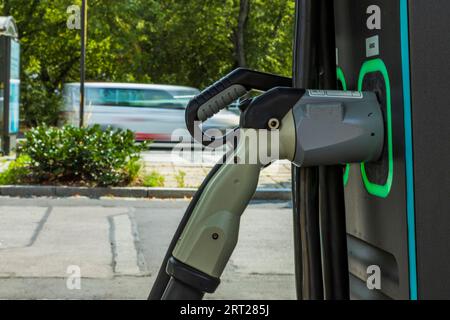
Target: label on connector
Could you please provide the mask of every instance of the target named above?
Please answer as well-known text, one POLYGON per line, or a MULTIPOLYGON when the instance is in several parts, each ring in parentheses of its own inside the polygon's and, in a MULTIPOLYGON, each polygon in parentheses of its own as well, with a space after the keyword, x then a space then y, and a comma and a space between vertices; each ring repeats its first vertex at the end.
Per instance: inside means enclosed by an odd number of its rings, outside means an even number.
POLYGON ((308 90, 309 96, 313 97, 334 98, 338 98, 343 99, 341 98, 356 99, 361 99, 363 98, 363 94, 362 92, 354 91, 347 91, 327 90, 308 90))

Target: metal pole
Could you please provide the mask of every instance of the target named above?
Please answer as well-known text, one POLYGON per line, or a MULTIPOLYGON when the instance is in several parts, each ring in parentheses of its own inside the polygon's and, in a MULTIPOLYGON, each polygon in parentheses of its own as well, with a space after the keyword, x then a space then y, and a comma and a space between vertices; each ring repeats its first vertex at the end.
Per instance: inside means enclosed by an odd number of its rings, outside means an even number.
POLYGON ((81 19, 81 52, 80 75, 80 120, 79 124, 80 128, 84 127, 85 100, 85 71, 86 53, 87 31, 87 0, 82 0, 81 19))

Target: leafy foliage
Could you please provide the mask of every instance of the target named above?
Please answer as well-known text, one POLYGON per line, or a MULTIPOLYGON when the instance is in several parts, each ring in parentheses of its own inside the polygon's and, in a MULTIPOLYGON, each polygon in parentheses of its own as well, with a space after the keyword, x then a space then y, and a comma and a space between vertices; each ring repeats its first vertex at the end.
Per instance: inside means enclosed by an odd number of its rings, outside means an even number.
POLYGON ((60 129, 43 125, 32 129, 25 134, 25 141, 19 145, 19 153, 26 156, 29 162, 27 168, 31 173, 28 177, 33 183, 70 183, 100 186, 115 186, 127 184, 137 178, 140 170, 140 153, 149 146, 145 143, 136 145, 133 132, 109 129, 103 130, 98 126, 87 128, 78 128, 71 126, 66 126, 60 129))
MULTIPOLYGON (((89 0, 89 22, 87 56, 87 79, 93 81, 160 83, 186 85, 203 88, 238 66, 235 40, 238 21, 240 0, 199 1, 195 0, 147 0, 115 1, 89 0)), ((57 123, 57 111, 61 103, 62 85, 67 82, 79 82, 80 44, 80 31, 67 28, 68 12, 69 5, 80 4, 82 0, 0 0, 1 15, 14 15, 18 25, 22 47, 22 114, 27 125, 32 126, 44 123, 52 125, 57 123)), ((294 0, 251 0, 248 18, 245 28, 245 55, 248 67, 290 76, 292 67, 292 49, 294 10, 294 0)))
POLYGON ((0 173, 0 185, 13 185, 25 183, 28 179, 31 174, 31 172, 29 169, 30 157, 23 155, 18 157, 15 161, 11 162, 6 170, 0 173))
POLYGON ((157 187, 164 187, 165 183, 165 177, 155 171, 152 171, 152 172, 144 177, 143 182, 143 186, 146 187, 152 188, 157 187))

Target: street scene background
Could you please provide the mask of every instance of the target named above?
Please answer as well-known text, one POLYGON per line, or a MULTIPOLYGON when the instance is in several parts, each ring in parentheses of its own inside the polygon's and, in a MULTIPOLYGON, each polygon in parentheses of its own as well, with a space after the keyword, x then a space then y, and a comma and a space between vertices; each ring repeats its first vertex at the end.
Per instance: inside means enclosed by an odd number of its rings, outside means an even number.
MULTIPOLYGON (((164 199, 126 197, 88 197, 75 194, 70 197, 45 197, 32 193, 28 187, 76 187, 91 188, 134 187, 180 189, 197 189, 221 155, 201 148, 193 153, 191 159, 174 154, 172 141, 168 140, 172 127, 163 123, 168 119, 184 130, 184 107, 193 96, 239 66, 290 77, 292 66, 292 45, 295 4, 293 0, 158 1, 154 0, 110 1, 89 0, 87 5, 86 78, 87 82, 85 128, 69 121, 68 110, 78 117, 81 49, 81 0, 0 0, 0 16, 13 17, 17 27, 20 46, 20 74, 15 75, 17 93, 10 109, 16 121, 12 132, 18 144, 0 158, 0 188, 24 187, 12 197, 0 193, 0 299, 146 299, 172 236, 191 198, 173 199, 165 195, 164 199), (131 120, 114 120, 113 107, 129 107, 118 116, 131 115, 131 120), (157 113, 157 108, 173 108, 174 113, 157 113), (96 119, 98 109, 107 116, 96 119), (162 126, 170 132, 160 132, 162 126)), ((295 299, 295 291, 291 201, 275 197, 252 202, 243 216, 239 244, 227 267, 219 291, 206 299, 295 299)), ((291 164, 285 160, 262 171, 258 189, 264 191, 278 190, 289 196, 291 184, 291 164)), ((239 114, 238 101, 224 111, 217 123, 229 129, 238 124, 239 114)))

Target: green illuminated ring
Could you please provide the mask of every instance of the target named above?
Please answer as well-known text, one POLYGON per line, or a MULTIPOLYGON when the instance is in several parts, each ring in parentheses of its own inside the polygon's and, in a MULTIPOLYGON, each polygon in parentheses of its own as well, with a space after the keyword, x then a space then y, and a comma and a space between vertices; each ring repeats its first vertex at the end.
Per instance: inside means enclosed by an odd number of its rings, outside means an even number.
MULTIPOLYGON (((337 69, 337 78, 339 82, 340 80, 343 90, 346 91, 347 91, 347 85, 345 77, 343 70, 339 67, 337 69)), ((348 184, 349 180, 350 168, 350 164, 347 164, 346 167, 344 174, 344 186, 346 186, 348 184)))
POLYGON ((337 77, 338 81, 340 81, 342 85, 344 91, 347 91, 347 85, 346 81, 345 76, 342 69, 339 66, 337 69, 337 77))
POLYGON ((361 171, 364 184, 368 192, 372 195, 383 198, 387 198, 390 193, 392 186, 394 173, 393 154, 393 142, 392 119, 392 110, 391 91, 389 75, 385 63, 380 59, 375 59, 365 62, 363 65, 360 74, 358 84, 359 91, 362 91, 363 81, 367 74, 377 72, 381 72, 385 80, 387 100, 387 130, 388 154, 389 168, 388 177, 385 185, 379 185, 371 182, 367 175, 364 162, 361 165, 361 171))

